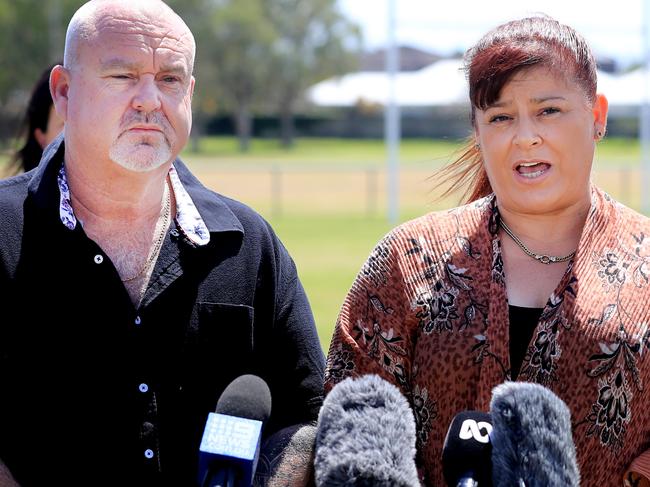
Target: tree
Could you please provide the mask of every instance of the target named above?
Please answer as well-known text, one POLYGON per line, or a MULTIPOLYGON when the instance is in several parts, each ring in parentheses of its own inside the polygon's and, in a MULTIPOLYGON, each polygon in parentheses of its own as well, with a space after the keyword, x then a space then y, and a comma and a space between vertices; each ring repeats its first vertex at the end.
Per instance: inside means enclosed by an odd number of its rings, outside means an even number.
POLYGON ((210 48, 211 65, 218 84, 216 88, 225 107, 234 112, 235 125, 242 151, 248 151, 252 132, 252 110, 267 98, 271 71, 275 69, 270 63, 272 53, 271 48, 277 36, 276 32, 265 16, 264 5, 267 0, 220 0, 215 3, 215 8, 212 15, 212 31, 208 42, 212 44, 210 48))
POLYGON ((200 139, 205 131, 205 126, 210 117, 214 116, 218 110, 218 104, 217 95, 219 91, 213 59, 215 46, 211 39, 213 27, 212 22, 215 6, 213 0, 167 0, 168 4, 185 22, 192 32, 197 46, 194 68, 194 74, 196 81, 192 104, 193 108, 193 119, 191 139, 193 152, 198 152, 200 139))
POLYGON ((281 120, 282 138, 284 145, 291 145, 293 137, 293 119, 296 106, 308 87, 323 79, 346 72, 354 67, 360 42, 359 29, 347 21, 338 11, 334 0, 171 0, 171 4, 186 20, 197 39, 197 89, 194 106, 196 115, 208 115, 207 110, 216 111, 217 107, 232 112, 242 151, 248 150, 252 131, 252 115, 254 111, 277 110, 281 120))
POLYGON ((266 2, 266 14, 278 35, 273 45, 272 56, 274 68, 269 86, 281 120, 281 139, 284 146, 292 146, 294 134, 294 114, 296 105, 309 87, 321 80, 348 72, 356 66, 361 42, 361 36, 359 28, 344 18, 337 8, 336 0, 270 0, 266 2))

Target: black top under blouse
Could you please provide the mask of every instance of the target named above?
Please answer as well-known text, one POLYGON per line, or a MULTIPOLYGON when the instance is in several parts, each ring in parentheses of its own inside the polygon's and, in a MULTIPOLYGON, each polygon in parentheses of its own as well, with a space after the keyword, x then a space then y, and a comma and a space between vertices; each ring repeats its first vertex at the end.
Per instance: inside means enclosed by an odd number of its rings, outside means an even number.
POLYGON ((542 312, 544 308, 531 308, 509 305, 509 319, 510 325, 509 329, 510 347, 511 375, 511 380, 516 380, 519 373, 527 350, 531 339, 542 312))

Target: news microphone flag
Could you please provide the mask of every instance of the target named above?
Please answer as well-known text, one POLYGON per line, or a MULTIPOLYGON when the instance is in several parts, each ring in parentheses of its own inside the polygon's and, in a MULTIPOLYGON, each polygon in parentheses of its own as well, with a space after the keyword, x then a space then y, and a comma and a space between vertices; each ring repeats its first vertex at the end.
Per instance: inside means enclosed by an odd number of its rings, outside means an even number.
MULTIPOLYGON (((207 472, 209 463, 229 462, 236 465, 240 465, 242 470, 250 470, 245 468, 249 463, 254 462, 259 453, 262 425, 261 421, 215 413, 209 413, 200 447, 200 469, 207 472)), ((252 474, 249 478, 242 478, 243 485, 252 485, 252 474)))
POLYGON ((217 404, 216 412, 209 413, 199 450, 198 482, 201 487, 251 487, 259 457, 262 429, 265 421, 269 418, 271 410, 271 399, 269 387, 261 378, 253 375, 243 375, 234 380, 223 392, 217 404))
POLYGON ((443 475, 448 486, 457 487, 485 487, 491 484, 492 471, 491 456, 492 448, 490 437, 493 428, 491 418, 488 413, 476 411, 463 411, 454 417, 447 432, 442 453, 443 475))

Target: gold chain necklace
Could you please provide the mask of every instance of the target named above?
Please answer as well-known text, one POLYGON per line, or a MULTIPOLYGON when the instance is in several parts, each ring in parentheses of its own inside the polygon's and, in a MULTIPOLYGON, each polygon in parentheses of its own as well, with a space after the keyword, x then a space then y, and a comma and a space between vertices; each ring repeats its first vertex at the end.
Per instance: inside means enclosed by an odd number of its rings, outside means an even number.
POLYGON ((163 223, 159 231, 153 248, 142 268, 133 276, 121 279, 124 283, 132 281, 144 274, 154 262, 157 257, 162 245, 171 217, 171 195, 166 183, 165 185, 165 202, 163 210, 163 223))
POLYGON ((564 256, 555 256, 543 254, 538 254, 530 250, 512 231, 502 219, 500 219, 500 225, 503 229, 521 249, 529 256, 544 264, 549 264, 568 261, 575 255, 576 251, 574 251, 564 256))

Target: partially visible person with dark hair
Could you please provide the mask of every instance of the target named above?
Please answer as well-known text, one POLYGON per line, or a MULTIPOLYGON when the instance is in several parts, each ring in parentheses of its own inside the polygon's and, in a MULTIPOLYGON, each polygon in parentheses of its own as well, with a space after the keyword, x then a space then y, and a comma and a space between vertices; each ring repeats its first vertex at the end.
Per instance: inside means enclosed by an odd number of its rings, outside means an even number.
POLYGON ((397 385, 410 400, 417 426, 418 463, 425 485, 444 485, 441 456, 445 434, 455 414, 465 410, 489 410, 492 389, 505 381, 518 380, 544 385, 569 406, 582 485, 608 487, 644 484, 650 477, 650 317, 650 219, 620 204, 590 182, 595 148, 606 132, 608 107, 606 96, 597 93, 596 63, 586 42, 575 30, 544 15, 510 22, 486 34, 466 55, 473 134, 467 150, 438 176, 454 189, 466 189, 466 205, 451 210, 431 213, 395 228, 379 243, 360 272, 343 304, 332 340, 326 372, 326 391, 346 377, 375 373, 397 385))
POLYGON ((41 158, 44 148, 62 131, 64 123, 54 108, 49 86, 49 78, 52 68, 62 62, 58 62, 50 66, 42 72, 41 76, 34 87, 28 104, 26 112, 20 127, 19 138, 24 140, 22 147, 15 152, 10 161, 8 170, 10 174, 29 171, 37 166, 41 158))

